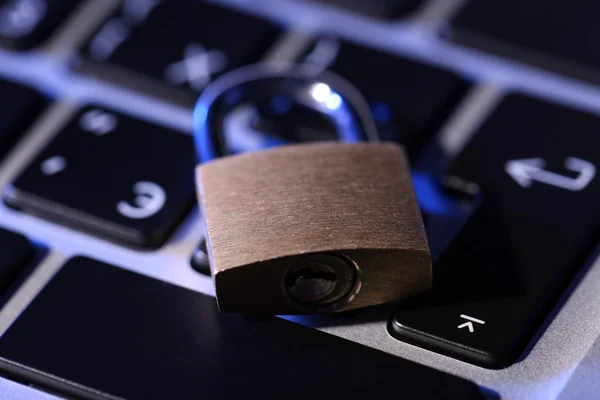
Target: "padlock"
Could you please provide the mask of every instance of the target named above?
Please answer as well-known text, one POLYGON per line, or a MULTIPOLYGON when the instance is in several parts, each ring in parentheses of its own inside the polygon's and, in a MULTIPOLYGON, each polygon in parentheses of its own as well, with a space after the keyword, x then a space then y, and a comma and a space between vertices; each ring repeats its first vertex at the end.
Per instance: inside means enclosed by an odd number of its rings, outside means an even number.
POLYGON ((200 99, 195 111, 195 136, 201 160, 196 172, 199 205, 205 223, 207 251, 219 309, 226 312, 283 314, 328 313, 359 308, 399 300, 429 291, 432 279, 430 253, 405 154, 399 145, 388 143, 366 143, 362 139, 376 139, 376 132, 365 102, 347 82, 331 74, 315 75, 303 67, 270 69, 263 64, 225 75, 210 86, 200 99), (268 89, 268 96, 292 95, 294 101, 330 118, 341 141, 281 145, 263 150, 231 155, 224 143, 222 129, 223 117, 256 95, 257 88, 268 89))

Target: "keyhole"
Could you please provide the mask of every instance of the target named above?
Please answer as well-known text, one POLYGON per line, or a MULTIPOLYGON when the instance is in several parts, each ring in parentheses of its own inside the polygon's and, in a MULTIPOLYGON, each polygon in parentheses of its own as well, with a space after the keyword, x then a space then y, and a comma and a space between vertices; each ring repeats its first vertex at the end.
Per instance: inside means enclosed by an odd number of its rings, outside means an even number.
POLYGON ((337 277, 332 268, 324 264, 312 264, 292 271, 288 274, 285 280, 285 285, 290 295, 298 301, 305 304, 316 305, 320 304, 328 300, 336 285, 337 277))
POLYGON ((360 288, 359 271, 358 266, 347 257, 334 253, 314 253, 298 260, 287 272, 283 281, 284 290, 289 297, 292 305, 302 311, 307 312, 322 311, 326 309, 330 312, 342 307, 354 298, 360 288))

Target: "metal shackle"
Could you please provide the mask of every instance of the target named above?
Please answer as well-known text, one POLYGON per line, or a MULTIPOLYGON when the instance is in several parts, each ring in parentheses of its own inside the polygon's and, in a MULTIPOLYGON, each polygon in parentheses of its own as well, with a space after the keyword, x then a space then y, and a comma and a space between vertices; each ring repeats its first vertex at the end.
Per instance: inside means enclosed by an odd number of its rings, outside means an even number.
POLYGON ((313 110, 329 117, 335 127, 340 141, 350 143, 365 141, 378 141, 378 133, 367 103, 357 89, 343 78, 330 72, 315 72, 314 66, 301 64, 275 63, 263 63, 240 68, 223 75, 208 86, 199 98, 194 109, 194 140, 199 161, 203 163, 228 154, 218 135, 220 119, 215 117, 225 114, 244 101, 250 102, 259 90, 265 88, 270 96, 284 95, 313 110))

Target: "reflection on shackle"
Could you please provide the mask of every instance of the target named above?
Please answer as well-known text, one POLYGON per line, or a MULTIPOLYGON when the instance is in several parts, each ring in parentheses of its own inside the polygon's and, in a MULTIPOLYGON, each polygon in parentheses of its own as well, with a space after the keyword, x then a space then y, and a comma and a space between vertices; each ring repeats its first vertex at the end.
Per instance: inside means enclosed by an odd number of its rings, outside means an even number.
POLYGON ((263 63, 237 69, 220 77, 207 87, 197 102, 194 112, 194 129, 196 149, 202 163, 224 155, 256 150, 291 143, 286 138, 264 132, 253 124, 261 116, 256 104, 268 100, 273 100, 276 107, 285 108, 292 104, 327 119, 332 126, 338 140, 350 143, 362 141, 378 141, 378 134, 368 104, 357 89, 344 79, 330 72, 320 72, 316 74, 312 66, 300 64, 280 63, 263 63), (224 140, 228 146, 223 145, 224 140))

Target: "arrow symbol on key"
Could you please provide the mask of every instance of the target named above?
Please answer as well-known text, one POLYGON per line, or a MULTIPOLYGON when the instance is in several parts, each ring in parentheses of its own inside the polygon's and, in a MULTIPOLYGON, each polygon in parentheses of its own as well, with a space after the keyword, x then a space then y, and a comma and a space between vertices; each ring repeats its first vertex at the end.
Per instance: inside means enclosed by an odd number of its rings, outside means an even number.
POLYGON ((458 329, 462 329, 466 327, 469 329, 470 333, 474 333, 474 327, 473 322, 483 325, 484 323, 485 325, 485 321, 472 317, 462 314, 461 313, 460 318, 466 319, 468 322, 458 325, 458 329))
POLYGON ((505 166, 505 171, 521 186, 525 188, 530 187, 533 181, 536 181, 571 191, 579 191, 584 189, 589 184, 596 174, 596 167, 590 162, 574 157, 569 157, 565 159, 565 167, 570 170, 579 173, 578 178, 572 178, 544 170, 545 162, 542 158, 535 158, 515 160, 508 161, 505 166))

